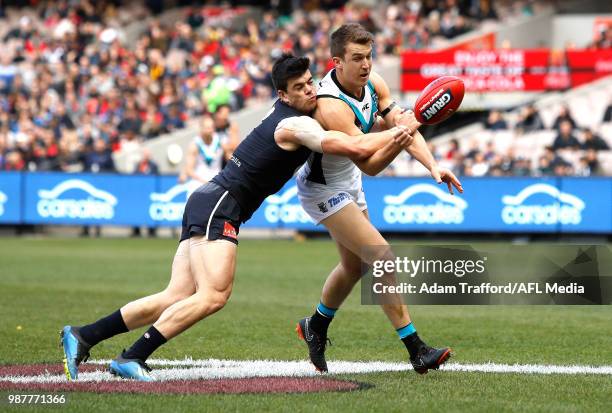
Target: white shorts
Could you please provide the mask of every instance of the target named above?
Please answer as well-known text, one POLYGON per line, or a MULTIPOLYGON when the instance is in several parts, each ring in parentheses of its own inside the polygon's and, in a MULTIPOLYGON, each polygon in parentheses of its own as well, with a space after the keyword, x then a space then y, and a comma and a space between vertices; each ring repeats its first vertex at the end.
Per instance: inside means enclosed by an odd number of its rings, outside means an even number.
POLYGON ((298 190, 298 197, 302 207, 305 211, 313 220, 317 224, 339 211, 353 201, 361 211, 367 210, 367 205, 364 192, 359 179, 359 185, 347 189, 339 189, 316 183, 315 183, 299 177, 296 178, 298 190))

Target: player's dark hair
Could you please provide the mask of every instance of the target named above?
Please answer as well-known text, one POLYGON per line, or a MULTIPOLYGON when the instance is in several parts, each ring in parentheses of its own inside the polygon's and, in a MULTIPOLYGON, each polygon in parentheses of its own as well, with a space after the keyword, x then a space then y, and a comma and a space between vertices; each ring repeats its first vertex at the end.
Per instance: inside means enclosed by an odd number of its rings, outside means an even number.
POLYGON ((346 46, 350 43, 355 43, 363 45, 371 45, 373 42, 373 35, 362 26, 356 23, 348 23, 350 24, 345 24, 332 33, 331 38, 330 50, 332 57, 336 57, 343 58, 346 51, 346 46))
POLYGON ((272 70, 272 79, 275 89, 278 90, 287 91, 288 83, 289 80, 302 76, 310 67, 310 60, 306 57, 297 57, 289 53, 284 53, 274 64, 272 70))

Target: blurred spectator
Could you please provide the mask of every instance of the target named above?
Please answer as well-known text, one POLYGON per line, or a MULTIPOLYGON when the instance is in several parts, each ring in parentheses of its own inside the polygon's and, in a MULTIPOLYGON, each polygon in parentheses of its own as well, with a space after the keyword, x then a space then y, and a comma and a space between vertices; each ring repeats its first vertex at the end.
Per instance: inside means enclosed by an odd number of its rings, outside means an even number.
POLYGON ((22 155, 19 151, 11 151, 6 153, 4 160, 4 171, 21 171, 25 169, 25 162, 22 155))
POLYGON ((468 151, 465 156, 468 159, 474 159, 477 153, 479 153, 480 149, 479 148, 479 144, 478 140, 472 140, 470 144, 470 147, 468 151))
POLYGON ((575 169, 575 174, 576 176, 587 177, 592 175, 592 172, 587 157, 584 156, 580 158, 578 166, 575 169))
POLYGON ((87 171, 96 173, 101 172, 116 172, 114 163, 111 152, 106 143, 103 139, 96 139, 93 144, 93 149, 85 157, 85 168, 87 171))
POLYGON ((486 128, 493 131, 500 130, 506 130, 508 127, 507 122, 503 118, 501 112, 497 110, 492 110, 489 114, 486 123, 486 128))
POLYGON ((159 172, 158 166, 156 162, 152 160, 151 156, 151 152, 148 148, 144 147, 142 149, 142 157, 135 170, 135 174, 152 175, 157 175, 159 172))
POLYGON ((572 123, 568 120, 563 120, 559 126, 559 132, 553 143, 553 150, 566 149, 580 149, 581 145, 577 138, 573 134, 573 127, 572 123))
POLYGON ((588 150, 591 149, 596 151, 601 150, 610 150, 609 146, 605 140, 598 135, 595 135, 591 129, 588 128, 584 130, 583 140, 585 141, 582 144, 582 149, 588 150))
POLYGON ((513 169, 509 175, 520 176, 531 176, 531 163, 527 158, 518 157, 513 163, 513 169))
POLYGON ((451 145, 450 149, 447 152, 444 158, 451 161, 460 150, 459 145, 459 141, 456 139, 452 139, 450 143, 451 145))
POLYGON ((599 32, 598 37, 593 44, 593 48, 598 49, 608 49, 612 48, 612 25, 608 25, 608 27, 600 33, 599 32))
POLYGON ((484 176, 488 173, 489 169, 489 165, 486 161, 485 157, 483 153, 479 152, 480 153, 477 153, 474 159, 474 162, 472 166, 472 175, 475 176, 484 176))
POLYGON ((526 133, 540 130, 544 129, 544 125, 542 120, 534 105, 530 104, 521 109, 516 127, 521 133, 526 133))
MULTIPOLYGON (((149 149, 143 146, 141 154, 141 159, 135 169, 135 174, 148 175, 158 175, 158 168, 157 164, 153 161, 151 157, 151 153, 149 149)), ((141 227, 132 227, 132 237, 141 237, 141 227)), ((157 227, 148 227, 147 229, 149 237, 155 237, 157 233, 157 227)))
POLYGON ((585 157, 585 163, 588 165, 590 172, 591 175, 599 175, 601 174, 600 165, 597 155, 596 151, 592 149, 586 151, 585 157))
POLYGON ((606 122, 612 122, 612 101, 607 107, 604 114, 602 121, 605 123, 606 122))
POLYGON ((572 128, 576 128, 576 123, 571 115, 568 105, 563 105, 565 106, 562 106, 559 114, 555 120, 553 124, 553 129, 560 130, 561 126, 564 121, 566 121, 570 122, 572 128))

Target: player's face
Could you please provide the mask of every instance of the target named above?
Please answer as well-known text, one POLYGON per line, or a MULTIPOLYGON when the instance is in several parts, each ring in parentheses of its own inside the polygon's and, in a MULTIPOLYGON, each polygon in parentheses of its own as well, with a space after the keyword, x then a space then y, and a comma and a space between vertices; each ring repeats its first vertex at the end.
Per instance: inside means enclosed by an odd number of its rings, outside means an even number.
POLYGON ((345 54, 343 59, 335 58, 336 68, 342 72, 345 80, 355 86, 366 86, 372 67, 372 49, 371 45, 365 45, 354 43, 349 43, 345 49, 345 54))
POLYGON ((315 110, 317 102, 316 101, 316 89, 313 82, 313 77, 308 69, 302 76, 288 80, 287 91, 279 91, 279 96, 281 100, 304 114, 308 114, 315 110))
POLYGON ((215 130, 215 127, 214 122, 212 118, 207 117, 203 119, 201 126, 201 132, 203 137, 210 137, 214 134, 215 130))

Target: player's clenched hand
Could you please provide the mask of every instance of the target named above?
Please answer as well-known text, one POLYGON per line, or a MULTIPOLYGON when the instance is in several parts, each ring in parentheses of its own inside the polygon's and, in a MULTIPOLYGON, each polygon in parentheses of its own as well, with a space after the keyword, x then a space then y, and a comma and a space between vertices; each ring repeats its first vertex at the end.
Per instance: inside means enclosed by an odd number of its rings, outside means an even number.
POLYGON ((431 169, 431 174, 434 180, 439 184, 443 182, 447 184, 449 192, 454 195, 453 186, 461 193, 463 193, 463 189, 461 183, 451 171, 445 168, 435 167, 431 169))
POLYGON ((416 119, 412 110, 401 110, 403 111, 394 116, 394 121, 395 125, 400 126, 405 126, 408 130, 408 134, 413 134, 422 125, 416 119))
POLYGON ((395 143, 402 147, 404 147, 411 144, 413 140, 413 136, 409 134, 408 128, 401 126, 397 126, 389 130, 393 136, 395 143))

